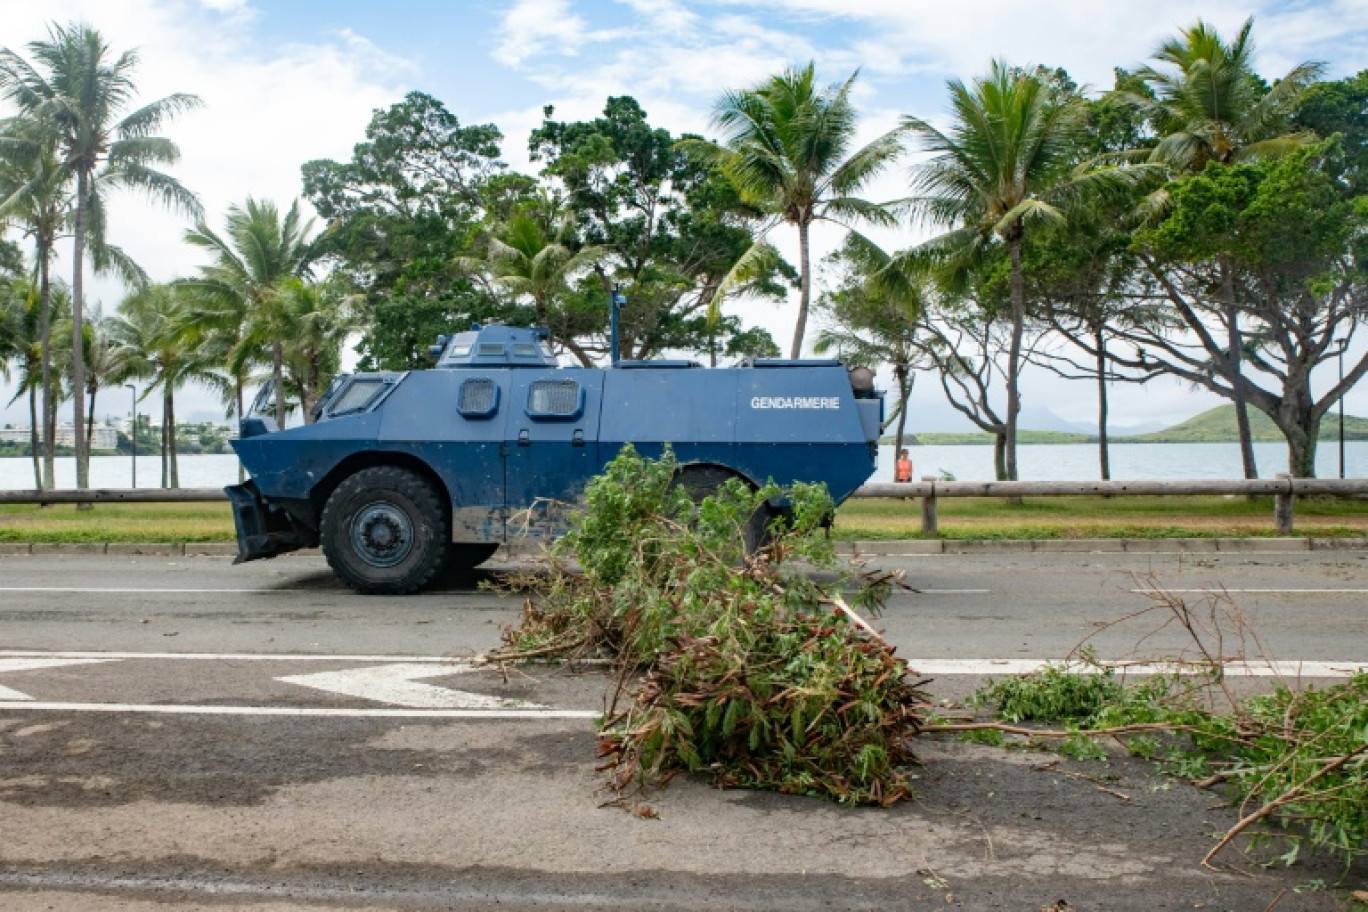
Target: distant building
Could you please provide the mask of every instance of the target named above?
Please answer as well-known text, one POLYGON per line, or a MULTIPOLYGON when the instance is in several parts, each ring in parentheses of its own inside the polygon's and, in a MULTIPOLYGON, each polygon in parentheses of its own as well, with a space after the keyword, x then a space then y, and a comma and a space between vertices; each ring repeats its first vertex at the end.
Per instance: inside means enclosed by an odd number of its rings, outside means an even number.
MULTIPOLYGON (((117 448, 118 432, 116 428, 98 425, 93 428, 91 443, 93 450, 113 450, 117 448)), ((0 429, 0 442, 28 444, 32 438, 29 427, 0 429)), ((56 428, 56 442, 58 446, 75 447, 74 427, 67 423, 56 428)))

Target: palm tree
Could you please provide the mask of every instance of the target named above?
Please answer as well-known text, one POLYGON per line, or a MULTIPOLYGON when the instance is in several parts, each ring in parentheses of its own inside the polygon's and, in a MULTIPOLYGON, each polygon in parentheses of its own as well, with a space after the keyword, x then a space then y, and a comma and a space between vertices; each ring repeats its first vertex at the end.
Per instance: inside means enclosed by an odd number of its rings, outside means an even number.
POLYGON ((945 132, 911 115, 903 121, 933 156, 913 170, 913 196, 905 202, 916 215, 953 230, 925 245, 918 255, 935 254, 960 267, 986 254, 991 246, 1005 244, 1009 260, 1011 323, 1006 380, 1007 401, 1005 456, 1008 479, 1017 480, 1016 442, 1020 400, 1019 381, 1026 314, 1026 289, 1021 255, 1023 242, 1031 225, 1065 221, 1064 204, 1089 189, 1100 189, 1131 181, 1143 171, 1112 166, 1081 171, 1075 167, 1083 108, 1080 97, 1049 82, 1038 73, 1013 69, 1001 60, 994 60, 988 74, 967 86, 957 79, 947 82, 952 104, 952 122, 945 132))
POLYGON ((232 205, 228 210, 225 233, 217 234, 202 221, 186 234, 186 241, 210 252, 214 259, 200 270, 200 277, 181 282, 191 293, 206 326, 223 336, 230 350, 239 350, 238 367, 232 369, 239 417, 247 367, 258 350, 269 348, 275 386, 277 425, 283 428, 287 412, 284 388, 285 339, 262 329, 271 320, 268 303, 277 285, 286 278, 308 276, 313 255, 309 237, 312 223, 302 221, 296 201, 283 216, 273 202, 248 198, 243 206, 232 205), (261 347, 239 351, 241 341, 250 336, 261 347))
POLYGON ((904 264, 864 238, 852 234, 831 259, 846 269, 845 282, 821 299, 818 305, 830 315, 835 325, 821 330, 813 350, 819 354, 833 351, 849 363, 874 368, 887 364, 891 369, 900 396, 892 414, 885 419, 884 428, 896 421, 895 454, 903 448, 910 395, 922 349, 916 344, 926 300, 925 274, 904 268, 904 264))
POLYGON ((51 270, 53 252, 60 232, 66 223, 72 201, 71 175, 58 158, 54 135, 39 122, 13 117, 0 126, 0 218, 16 223, 34 241, 34 269, 39 301, 42 408, 42 447, 43 473, 42 488, 50 489, 55 486, 55 437, 57 402, 52 373, 52 293, 51 270))
MULTIPOLYGON (((716 104, 712 123, 724 134, 722 147, 697 140, 685 141, 682 147, 719 166, 741 192, 744 199, 798 230, 800 257, 800 303, 789 357, 801 356, 811 297, 810 228, 815 221, 827 220, 846 225, 858 219, 888 225, 895 220, 889 209, 861 198, 857 195, 902 153, 899 128, 852 152, 858 119, 849 97, 858 72, 839 85, 824 89, 817 87, 813 62, 802 68, 789 69, 751 89, 725 93, 716 104)), ((733 272, 744 271, 764 243, 764 232, 757 246, 737 264, 733 272)))
POLYGON ((345 293, 338 281, 309 283, 297 278, 287 278, 278 285, 273 296, 272 305, 282 337, 288 340, 285 350, 285 362, 291 383, 298 394, 304 421, 311 424, 313 408, 339 370, 342 348, 348 335, 358 327, 353 296, 345 293))
MULTIPOLYGON (((1292 117, 1305 89, 1320 78, 1324 67, 1311 61, 1298 64, 1269 89, 1253 70, 1252 17, 1247 19, 1233 42, 1226 43, 1212 26, 1202 20, 1162 45, 1153 53, 1157 66, 1141 68, 1136 74, 1148 84, 1155 96, 1129 95, 1162 136, 1149 157, 1181 174, 1199 173, 1210 161, 1226 165, 1243 159, 1281 155, 1316 139, 1313 134, 1292 129, 1292 117)), ((1226 358, 1232 388, 1245 477, 1258 477, 1241 374, 1245 343, 1240 325, 1233 270, 1228 257, 1218 257, 1219 290, 1227 339, 1226 358)), ((1162 199, 1149 208, 1160 208, 1162 199)))
POLYGON ((39 300, 36 286, 24 280, 13 280, 4 286, 0 314, 0 377, 8 381, 10 363, 18 367, 18 380, 14 395, 8 404, 12 404, 24 395, 28 396, 30 415, 30 444, 36 490, 44 489, 40 458, 40 445, 38 407, 38 391, 40 386, 42 353, 39 314, 39 300))
POLYGON ((566 348, 585 366, 593 365, 590 353, 574 341, 574 333, 566 324, 565 316, 558 307, 569 288, 570 279, 575 273, 600 261, 608 254, 605 248, 594 246, 578 247, 570 219, 547 213, 540 215, 523 212, 483 234, 481 256, 459 258, 457 264, 467 272, 485 275, 491 284, 509 294, 531 300, 537 324, 551 329, 553 340, 566 348))
POLYGON ((1323 75, 1321 63, 1301 62, 1269 88, 1253 71, 1252 17, 1246 20, 1234 41, 1227 44, 1211 25, 1201 20, 1181 34, 1164 42, 1153 54, 1157 67, 1145 66, 1135 73, 1152 88, 1155 98, 1131 95, 1162 136, 1150 155, 1154 159, 1187 174, 1199 171, 1210 161, 1228 164, 1245 158, 1278 155, 1316 139, 1311 133, 1292 130, 1292 117, 1303 91, 1323 75))
MULTIPOLYGON (((106 195, 116 189, 140 189, 169 206, 198 216, 200 206, 197 198, 157 166, 176 163, 180 150, 168 139, 153 134, 170 118, 201 103, 195 95, 173 94, 124 114, 137 92, 131 75, 139 60, 132 50, 114 57, 98 30, 76 22, 67 27, 52 25, 47 40, 31 42, 27 47, 37 67, 9 49, 0 49, 0 88, 23 115, 41 123, 54 132, 63 166, 75 175, 75 195, 72 300, 72 373, 75 390, 86 387, 82 347, 84 316, 84 272, 87 247, 97 268, 112 266, 134 280, 142 278, 135 265, 105 243, 106 195)), ((80 433, 76 434, 77 487, 88 487, 89 452, 80 433)), ((79 394, 74 399, 74 427, 84 424, 84 402, 79 394)))
POLYGON ((83 355, 87 369, 85 373, 87 402, 85 433, 86 446, 89 451, 93 435, 97 396, 103 386, 116 382, 123 370, 123 354, 114 344, 109 335, 109 322, 97 304, 91 311, 84 327, 83 355))
POLYGON ((182 288, 174 285, 153 285, 131 295, 120 304, 118 314, 110 319, 108 330, 112 346, 111 358, 120 365, 114 382, 137 378, 149 381, 143 393, 143 399, 159 388, 162 393, 162 487, 179 487, 174 398, 176 390, 191 379, 213 385, 216 378, 197 356, 194 329, 197 317, 182 288))

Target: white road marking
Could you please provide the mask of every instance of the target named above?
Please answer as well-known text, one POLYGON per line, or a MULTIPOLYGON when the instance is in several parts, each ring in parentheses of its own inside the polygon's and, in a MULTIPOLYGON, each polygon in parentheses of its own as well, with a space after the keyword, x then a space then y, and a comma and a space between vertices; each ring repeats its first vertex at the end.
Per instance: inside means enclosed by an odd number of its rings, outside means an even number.
MULTIPOLYGON (((30 658, 0 658, 0 673, 87 664, 95 664, 111 660, 107 658, 90 658, 84 657, 76 658, 46 656, 30 658)), ((28 701, 34 698, 15 690, 0 685, 0 701, 28 701)))
POLYGON ((1173 592, 1177 595, 1215 595, 1220 592, 1241 593, 1249 593, 1249 595, 1368 595, 1368 589, 1229 589, 1222 587, 1211 587, 1203 589, 1171 589, 1167 587, 1158 587, 1154 589, 1131 589, 1131 592, 1137 592, 1141 595, 1147 595, 1151 592, 1173 592))
POLYGON ((430 664, 415 664, 403 663, 281 677, 277 681, 393 705, 429 709, 543 709, 536 704, 419 683, 416 679, 467 673, 477 670, 475 666, 466 663, 430 664))
POLYGON ((33 710, 68 712, 131 713, 167 715, 224 715, 357 718, 414 718, 503 720, 526 719, 597 719, 602 713, 595 711, 540 709, 425 709, 308 707, 99 703, 53 702, 0 702, 0 711, 33 710))
MULTIPOLYGON (((135 587, 78 587, 56 586, 0 586, 0 592, 27 593, 117 594, 256 594, 271 595, 283 592, 331 592, 346 593, 350 591, 339 587, 325 587, 291 586, 243 588, 187 588, 179 587, 157 588, 135 587)), ((450 594, 432 590, 408 595, 403 598, 430 598, 450 594)))
MULTIPOLYGON (((0 650, 0 663, 14 658, 52 660, 51 664, 75 664, 72 660, 165 660, 218 661, 368 662, 386 665, 423 665, 429 668, 422 676, 430 677, 461 672, 446 669, 459 667, 465 670, 477 667, 468 661, 441 656, 286 654, 249 654, 101 652, 91 651, 67 652, 45 652, 30 650, 0 650), (436 670, 430 666, 445 666, 436 670)), ((1058 659, 916 658, 908 660, 910 666, 921 673, 949 675, 1016 674, 1037 670, 1049 663, 1060 664, 1058 659)), ((1346 676, 1356 669, 1368 670, 1368 660, 1290 660, 1271 663, 1263 663, 1244 669, 1234 667, 1231 674, 1318 677, 1346 676)), ((1141 666, 1125 666, 1132 671, 1141 666)))
POLYGON ((78 651, 47 652, 32 650, 0 650, 0 657, 80 658, 154 660, 231 661, 291 661, 300 662, 323 661, 337 662, 420 663, 448 664, 458 660, 450 656, 356 655, 278 653, 258 654, 233 653, 225 654, 203 653, 161 653, 78 651))
POLYGON ((990 589, 927 589, 913 588, 909 591, 916 594, 927 595, 949 595, 972 594, 990 594, 994 591, 990 589))
POLYGON ((31 587, 0 587, 0 592, 33 592, 95 594, 154 594, 158 593, 179 594, 211 594, 272 593, 284 591, 311 591, 303 587, 257 588, 159 588, 107 587, 67 587, 33 586, 31 587))
MULTIPOLYGON (((1350 677, 1357 672, 1368 672, 1368 661, 1276 661, 1255 663, 1228 662, 1224 666, 1224 674, 1236 677, 1328 678, 1350 677)), ((1049 664, 1057 666, 1064 664, 1056 660, 1024 659, 993 660, 989 659, 908 659, 908 665, 919 675, 1004 675, 1024 674, 1039 670, 1049 664)), ((1184 667, 1163 663, 1128 665, 1116 665, 1116 671, 1126 674, 1145 675, 1171 673, 1184 667)), ((1071 666, 1075 670, 1087 670, 1088 666, 1071 666)))

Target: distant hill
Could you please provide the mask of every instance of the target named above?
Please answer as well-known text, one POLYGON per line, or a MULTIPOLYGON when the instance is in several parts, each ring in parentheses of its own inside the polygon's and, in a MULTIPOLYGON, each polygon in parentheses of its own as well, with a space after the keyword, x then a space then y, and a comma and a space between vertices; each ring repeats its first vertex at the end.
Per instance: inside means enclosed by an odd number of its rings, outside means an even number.
MULTIPOLYGON (((1239 440, 1234 404, 1216 407, 1166 429, 1147 434, 1113 438, 1119 442, 1149 442, 1160 443, 1183 442, 1229 442, 1239 440)), ((1251 433, 1254 441, 1283 442, 1284 437, 1270 419, 1260 411, 1250 408, 1249 413, 1251 433)), ((1345 415, 1345 439, 1350 440, 1368 440, 1368 419, 1345 415)), ((1319 437, 1321 441, 1338 440, 1338 417, 1335 412, 1322 417, 1319 437)))
MULTIPOLYGON (((1226 405, 1214 408, 1163 430, 1137 435, 1111 435, 1110 442, 1117 443, 1236 442, 1238 437, 1234 405, 1226 405)), ((993 443, 993 435, 981 432, 908 433, 906 441, 909 445, 984 445, 993 443)), ((1098 438, 1094 435, 1047 430, 1022 430, 1017 433, 1019 442, 1025 444, 1075 444, 1096 442, 1098 438)), ((1267 416, 1255 409, 1250 409, 1251 431, 1254 441, 1284 443, 1282 434, 1267 416)), ((1345 440, 1368 440, 1368 418, 1345 415, 1345 440)), ((1320 441, 1334 441, 1338 439, 1337 413, 1331 413, 1321 420, 1320 441)), ((892 437, 885 436, 881 442, 892 443, 892 437)))

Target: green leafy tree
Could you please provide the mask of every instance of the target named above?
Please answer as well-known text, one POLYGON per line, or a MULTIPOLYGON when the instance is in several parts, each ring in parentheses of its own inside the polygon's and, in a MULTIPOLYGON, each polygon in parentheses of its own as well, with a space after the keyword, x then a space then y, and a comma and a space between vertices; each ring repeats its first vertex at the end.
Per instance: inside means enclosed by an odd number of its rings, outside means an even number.
POLYGON ((1368 369, 1368 356, 1348 368, 1344 379, 1317 398, 1311 390, 1313 368, 1335 357, 1337 338, 1350 337, 1368 307, 1364 240, 1368 214, 1362 198, 1348 196, 1342 174, 1345 166, 1338 141, 1332 140, 1282 156, 1228 166, 1210 161, 1202 173, 1181 179, 1170 186, 1171 206, 1165 219, 1140 234, 1136 242, 1153 261, 1152 288, 1165 299, 1184 332, 1159 331, 1153 326, 1122 327, 1118 335, 1138 351, 1134 356, 1112 358, 1132 369, 1152 369, 1156 363, 1166 372, 1232 400, 1238 396, 1269 416, 1287 438, 1289 471, 1300 477, 1314 477, 1316 444, 1321 417, 1368 369), (1251 369, 1235 371, 1229 362, 1226 337, 1212 326, 1211 313, 1223 313, 1234 299, 1249 342, 1243 354, 1251 369), (1211 280, 1218 259, 1227 265, 1233 294, 1211 280))
POLYGON ((457 266, 458 258, 471 255, 487 205, 505 196, 521 196, 532 183, 527 177, 504 175, 504 165, 498 159, 501 134, 493 124, 465 126, 435 98, 415 91, 393 106, 375 112, 350 161, 315 160, 303 165, 304 194, 327 224, 318 241, 318 251, 364 296, 365 330, 359 346, 364 369, 407 369, 428 365, 427 349, 436 336, 476 321, 517 318, 457 266))
POLYGON ((1096 384, 1099 478, 1110 480, 1108 384, 1116 381, 1146 382, 1159 371, 1119 371, 1111 360, 1109 347, 1114 338, 1113 327, 1147 325, 1162 332, 1182 330, 1158 303, 1135 292, 1134 281, 1139 263, 1131 249, 1132 233, 1122 228, 1131 200, 1101 202, 1074 212, 1067 224, 1052 226, 1028 240, 1023 252, 1023 267, 1030 277, 1029 294, 1039 305, 1040 318, 1070 345, 1061 350, 1044 346, 1037 348, 1029 360, 1067 379, 1086 379, 1096 384))
MULTIPOLYGON (((607 352, 608 292, 617 285, 628 298, 620 316, 619 357, 644 359, 664 350, 707 351, 714 360, 719 349, 748 349, 752 340, 768 351, 771 344, 751 332, 743 337, 736 319, 719 320, 714 308, 726 279, 753 246, 764 212, 746 201, 716 165, 685 154, 680 143, 666 130, 651 126, 644 111, 632 97, 610 97, 601 116, 588 121, 560 122, 548 106, 542 126, 532 132, 528 146, 533 159, 545 163, 541 178, 553 187, 531 195, 533 211, 544 209, 548 196, 563 209, 581 243, 598 252, 567 294, 565 313, 576 322, 566 328, 586 355, 607 352)), ((762 258, 734 285, 733 292, 781 300, 786 290, 781 281, 793 272, 777 259, 762 258)), ((685 137, 685 146, 699 139, 685 137)))
POLYGON ((849 364, 875 368, 889 366, 898 390, 898 401, 893 413, 886 418, 884 428, 896 421, 895 452, 902 450, 909 408, 908 401, 915 379, 915 371, 924 367, 922 349, 918 344, 926 303, 928 279, 921 271, 900 269, 894 258, 867 240, 852 234, 830 260, 843 274, 838 286, 819 300, 819 309, 833 324, 820 330, 814 350, 820 354, 833 351, 849 364))
MULTIPOLYGON (((742 199, 799 231, 800 299, 790 357, 801 356, 812 292, 810 234, 813 223, 824 219, 848 226, 861 220, 888 226, 896 220, 890 209, 858 195, 902 153, 901 130, 890 131, 861 148, 853 148, 858 121, 850 96, 857 73, 838 86, 819 87, 813 62, 804 67, 786 70, 751 89, 727 91, 715 105, 713 124, 724 135, 720 146, 693 140, 685 147, 719 168, 740 191, 742 199)), ((757 247, 733 269, 733 276, 744 275, 757 257, 768 258, 765 247, 757 247)))
POLYGON ((1319 82, 1309 86, 1300 96, 1293 121, 1295 127, 1320 137, 1340 136, 1344 152, 1345 168, 1343 177, 1354 196, 1368 192, 1368 69, 1354 76, 1336 81, 1319 82))
MULTIPOLYGON (((1094 382, 1097 394, 1098 458, 1100 479, 1111 479, 1109 435, 1109 384, 1116 381, 1143 382, 1153 378, 1155 371, 1119 371, 1109 358, 1112 324, 1159 323, 1168 318, 1160 304, 1133 292, 1139 263, 1132 246, 1138 200, 1163 173, 1156 170, 1150 181, 1138 183, 1131 192, 1089 199, 1086 205, 1072 207, 1067 221, 1042 227, 1026 239, 1023 249, 1023 270, 1028 280, 1028 297, 1035 302, 1039 318, 1067 343, 1062 347, 1039 345, 1029 360, 1065 378, 1094 382)), ((1078 152, 1079 162, 1128 156, 1158 142, 1142 112, 1128 98, 1153 95, 1141 77, 1117 68, 1114 89, 1098 98, 1083 101, 1084 119, 1078 152)))
POLYGON ((917 253, 939 257, 952 275, 984 260, 996 244, 1006 248, 1009 284, 1010 326, 1006 369, 1005 466, 1008 479, 1018 479, 1016 451, 1017 422, 1021 406, 1019 382, 1027 317, 1027 277, 1022 260, 1023 245, 1032 227, 1066 222, 1066 205, 1090 192, 1114 189, 1134 182, 1139 173, 1113 166, 1078 170, 1084 112, 1080 97, 1049 72, 1019 70, 995 60, 988 74, 967 86, 959 80, 948 81, 953 116, 944 132, 925 120, 908 116, 904 122, 932 157, 913 171, 913 194, 906 203, 920 218, 952 229, 917 253))
POLYGON ((210 252, 212 260, 200 269, 200 277, 182 281, 207 328, 223 342, 214 347, 237 352, 230 369, 239 417, 242 413, 243 384, 251 364, 259 359, 271 364, 274 383, 277 426, 284 427, 287 410, 284 381, 286 337, 277 331, 271 300, 280 281, 308 275, 313 257, 310 239, 312 223, 302 219, 296 202, 282 215, 275 203, 248 198, 244 204, 229 206, 222 235, 201 222, 186 234, 186 242, 210 252), (269 357, 260 358, 261 352, 269 352, 269 357))

